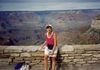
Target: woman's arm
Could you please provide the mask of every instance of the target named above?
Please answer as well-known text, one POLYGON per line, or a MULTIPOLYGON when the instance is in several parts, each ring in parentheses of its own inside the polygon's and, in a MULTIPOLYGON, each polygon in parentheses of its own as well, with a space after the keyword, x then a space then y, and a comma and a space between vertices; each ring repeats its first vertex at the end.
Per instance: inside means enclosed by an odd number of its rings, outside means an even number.
POLYGON ((46 44, 46 40, 39 48, 39 50, 43 48, 46 44))
POLYGON ((54 34, 54 47, 58 46, 57 45, 57 37, 55 32, 54 34))
POLYGON ((57 37, 55 32, 53 38, 54 36, 54 45, 52 53, 53 52, 54 54, 54 51, 57 45, 57 37))
POLYGON ((45 46, 46 44, 46 40, 45 42, 40 46, 45 46))

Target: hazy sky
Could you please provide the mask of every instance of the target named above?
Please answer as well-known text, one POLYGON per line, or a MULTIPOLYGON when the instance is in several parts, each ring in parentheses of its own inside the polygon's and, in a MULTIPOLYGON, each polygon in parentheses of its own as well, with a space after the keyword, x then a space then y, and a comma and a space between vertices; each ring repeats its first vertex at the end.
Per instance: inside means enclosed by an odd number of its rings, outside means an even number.
POLYGON ((70 10, 75 9, 100 9, 100 0, 0 0, 0 11, 38 11, 53 10, 67 10, 72 9, 70 10))
POLYGON ((0 2, 100 2, 100 0, 0 0, 0 2))

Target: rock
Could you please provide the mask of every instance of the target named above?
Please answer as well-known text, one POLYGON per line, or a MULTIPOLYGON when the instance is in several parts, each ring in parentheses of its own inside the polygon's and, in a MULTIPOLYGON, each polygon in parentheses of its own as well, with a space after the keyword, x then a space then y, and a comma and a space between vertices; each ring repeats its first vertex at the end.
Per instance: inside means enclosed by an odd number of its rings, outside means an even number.
POLYGON ((83 54, 81 55, 86 57, 87 56, 91 56, 93 54, 83 54))
POLYGON ((11 57, 19 57, 21 55, 17 53, 13 53, 12 52, 11 57))
POLYGON ((74 59, 74 57, 68 57, 68 59, 74 59))
POLYGON ((67 54, 64 54, 60 56, 65 57, 69 55, 67 54))
POLYGON ((68 63, 72 61, 73 60, 69 60, 65 59, 62 61, 68 63))
POLYGON ((23 52, 36 52, 39 46, 23 46, 23 50, 22 48, 23 52))
POLYGON ((94 54, 96 55, 92 55, 95 57, 100 58, 100 54, 94 54))
POLYGON ((13 61, 11 59, 7 58, 4 59, 4 58, 1 59, 0 57, 0 62, 8 62, 6 63, 13 61))
POLYGON ((93 62, 94 61, 100 60, 97 58, 92 58, 93 62))
POLYGON ((87 61, 87 63, 95 63, 97 61, 87 61))
POLYGON ((31 53, 26 53, 28 52, 24 53, 21 53, 20 57, 31 57, 31 53))
POLYGON ((9 58, 10 56, 10 54, 0 54, 0 58, 9 58))
POLYGON ((35 57, 34 56, 35 60, 44 60, 44 57, 37 57, 39 56, 35 57))
POLYGON ((13 62, 16 63, 20 62, 24 62, 23 58, 19 57, 15 57, 17 58, 13 59, 13 62))
POLYGON ((22 52, 22 48, 19 46, 10 46, 6 48, 5 47, 4 53, 21 53, 22 52))
POLYGON ((94 19, 96 20, 92 20, 91 28, 98 29, 100 29, 100 19, 98 20, 94 19))
POLYGON ((76 50, 80 50, 89 51, 100 51, 100 44, 95 45, 95 44, 91 45, 74 45, 74 49, 76 50))
POLYGON ((8 62, 0 62, 0 65, 8 65, 10 63, 8 62))
POLYGON ((75 55, 74 58, 76 59, 80 59, 84 57, 80 55, 79 55, 75 55))
POLYGON ((34 61, 31 62, 37 64, 38 64, 42 61, 38 60, 34 60, 34 61))
POLYGON ((86 62, 84 61, 80 61, 82 62, 75 62, 78 64, 86 64, 86 62))
POLYGON ((89 61, 93 59, 90 57, 86 57, 85 56, 84 61, 89 61))
POLYGON ((37 51, 36 53, 32 53, 32 57, 37 56, 39 56, 43 57, 44 55, 44 53, 42 52, 38 53, 37 51))
POLYGON ((2 54, 3 53, 5 48, 7 48, 7 46, 0 46, 0 54, 2 54))
POLYGON ((96 54, 100 51, 96 52, 98 51, 86 51, 87 54, 96 54))
POLYGON ((30 64, 32 62, 30 61, 25 61, 26 64, 30 64))
POLYGON ((75 52, 77 54, 81 54, 85 52, 85 51, 81 49, 80 51, 80 49, 76 49, 75 52))
POLYGON ((84 60, 82 59, 73 59, 74 62, 82 62, 84 60))
POLYGON ((27 58, 22 58, 26 61, 30 60, 28 61, 30 61, 34 60, 30 57, 25 57, 27 58))
POLYGON ((65 52, 66 53, 74 51, 74 47, 70 45, 65 45, 61 48, 61 52, 65 52))

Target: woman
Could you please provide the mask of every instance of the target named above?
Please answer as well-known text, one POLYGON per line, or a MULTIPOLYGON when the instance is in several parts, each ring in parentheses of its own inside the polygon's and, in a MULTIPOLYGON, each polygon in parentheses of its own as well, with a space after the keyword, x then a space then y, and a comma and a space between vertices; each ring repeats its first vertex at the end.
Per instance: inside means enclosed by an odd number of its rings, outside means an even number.
POLYGON ((55 70, 56 66, 55 68, 56 62, 57 48, 57 39, 56 34, 53 30, 52 26, 50 24, 46 26, 47 33, 46 31, 45 36, 45 41, 41 47, 39 49, 43 48, 44 45, 45 47, 44 54, 45 54, 44 57, 44 66, 45 70, 48 70, 48 57, 52 57, 51 58, 52 63, 51 61, 52 65, 51 68, 52 66, 51 70, 55 70), (47 46, 45 46, 45 45, 46 45, 47 46))

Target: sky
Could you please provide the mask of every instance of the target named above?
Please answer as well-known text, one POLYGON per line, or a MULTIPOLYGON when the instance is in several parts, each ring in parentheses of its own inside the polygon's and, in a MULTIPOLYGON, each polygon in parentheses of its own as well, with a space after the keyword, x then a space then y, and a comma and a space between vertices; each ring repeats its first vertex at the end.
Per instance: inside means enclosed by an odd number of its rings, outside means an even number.
POLYGON ((0 0, 0 2, 100 2, 100 0, 0 0))
POLYGON ((100 9, 100 0, 0 0, 0 11, 38 11, 53 10, 66 10, 81 9, 100 9))

